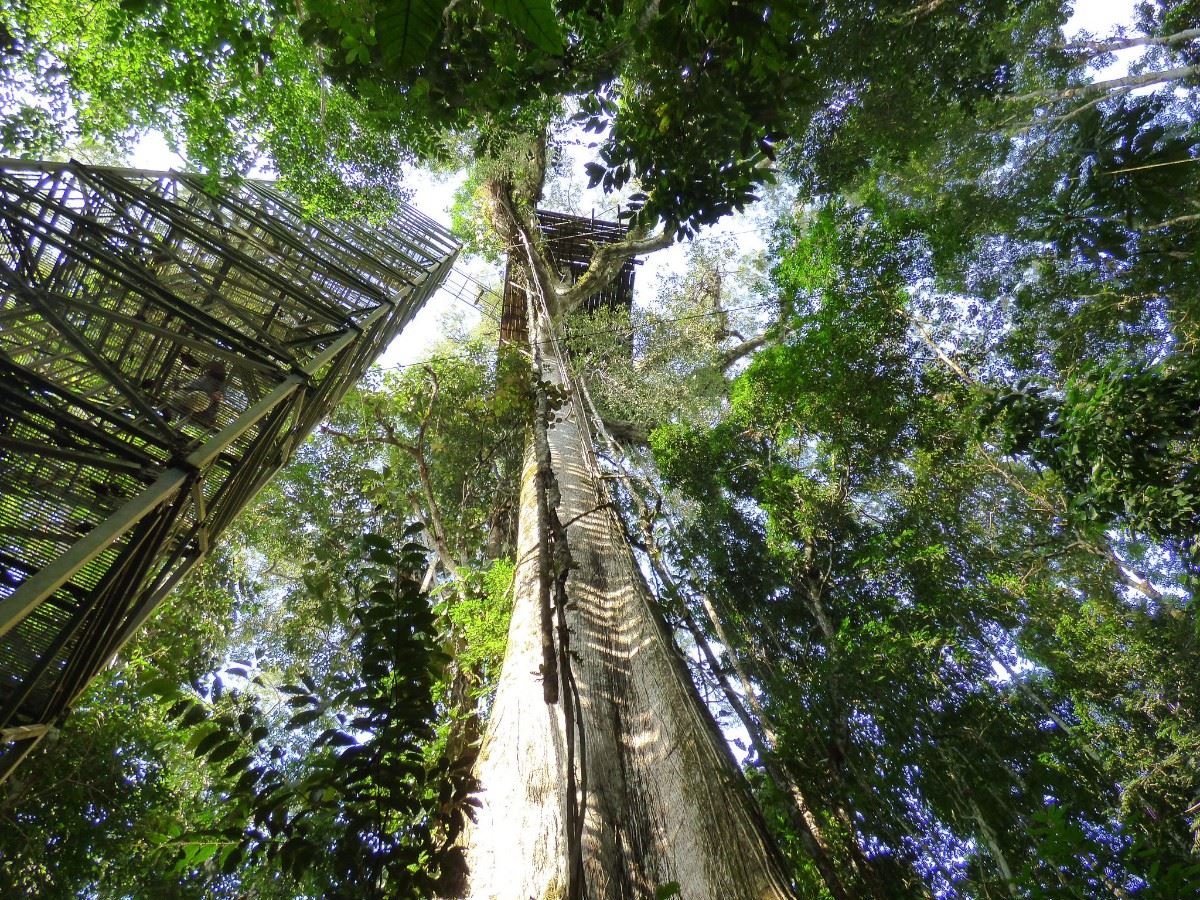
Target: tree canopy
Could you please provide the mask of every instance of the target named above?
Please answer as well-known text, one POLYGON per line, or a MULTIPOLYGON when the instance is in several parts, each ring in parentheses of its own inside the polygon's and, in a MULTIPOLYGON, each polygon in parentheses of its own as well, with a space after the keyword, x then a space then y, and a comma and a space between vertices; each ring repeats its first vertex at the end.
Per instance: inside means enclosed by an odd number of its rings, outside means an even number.
MULTIPOLYGON (((801 897, 1184 897, 1200 888, 1200 699, 1196 674, 1200 448, 1196 436, 1200 134, 1196 3, 1143 2, 1128 31, 1066 40, 1060 2, 827 3, 678 2, 187 2, 18 0, 5 5, 3 140, 10 153, 48 154, 83 138, 120 145, 141 129, 161 128, 201 171, 240 174, 263 161, 313 205, 356 216, 397 192, 402 162, 469 163, 490 247, 521 250, 559 305, 558 331, 595 414, 599 460, 660 612, 748 778, 801 897), (630 315, 580 313, 584 293, 546 260, 533 215, 567 132, 595 136, 579 180, 616 193, 631 239, 593 262, 593 282, 629 256, 696 235, 685 272, 630 315), (761 255, 703 240, 701 227, 757 203, 770 223, 761 255), (1128 75, 1097 80, 1094 69, 1128 47, 1144 52, 1128 75)), ((462 887, 456 838, 472 810, 470 772, 505 650, 524 442, 540 387, 521 353, 495 352, 495 331, 453 335, 432 359, 362 384, 239 524, 227 547, 159 614, 43 749, 0 790, 0 885, 57 896, 425 896, 462 887)))

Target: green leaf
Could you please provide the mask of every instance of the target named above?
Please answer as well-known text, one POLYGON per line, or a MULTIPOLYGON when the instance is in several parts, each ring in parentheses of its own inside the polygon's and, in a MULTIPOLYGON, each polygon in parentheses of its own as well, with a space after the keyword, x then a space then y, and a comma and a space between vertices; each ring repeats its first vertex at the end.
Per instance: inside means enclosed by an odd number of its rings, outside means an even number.
POLYGON ((235 738, 226 742, 213 751, 208 762, 215 764, 221 762, 230 757, 238 750, 241 744, 240 740, 235 738))
POLYGON ((373 562, 386 566, 391 566, 397 564, 397 559, 394 554, 387 550, 379 548, 374 548, 368 554, 368 559, 373 562))
POLYGON ((655 890, 655 900, 666 900, 666 898, 681 896, 681 887, 680 883, 676 881, 671 882, 657 886, 655 890))
POLYGON ((330 729, 321 736, 322 740, 332 746, 341 747, 355 745, 357 742, 353 736, 346 732, 339 729, 330 729))
POLYGON ((518 30, 526 39, 538 49, 550 55, 560 55, 565 51, 562 30, 551 0, 481 0, 484 8, 505 20, 518 30))
POLYGON ((181 723, 184 727, 191 727, 198 724, 207 718, 207 711, 203 705, 193 702, 188 708, 182 718, 181 723))
POLYGON ((145 696, 158 696, 165 700, 179 696, 180 686, 178 679, 169 677, 159 677, 142 684, 141 691, 145 696))
POLYGON ((217 853, 218 848, 218 844, 208 844, 198 847, 192 859, 192 865, 198 865, 206 861, 217 853))
POLYGON ((433 0, 393 0, 380 8, 375 19, 376 34, 385 62, 398 68, 410 68, 426 61, 434 45, 440 29, 441 17, 444 4, 433 0))
POLYGON ((320 708, 304 710, 292 717, 287 726, 290 729, 296 729, 315 721, 323 713, 320 708))
POLYGON ((233 874, 244 857, 244 852, 241 847, 234 845, 224 856, 221 866, 221 870, 224 874, 229 875, 233 874))
POLYGON ((249 790, 262 777, 264 770, 260 767, 254 767, 243 773, 239 778, 236 784, 236 791, 243 792, 249 790))
POLYGON ((205 756, 227 737, 226 733, 219 729, 208 734, 195 748, 194 755, 197 758, 205 756))

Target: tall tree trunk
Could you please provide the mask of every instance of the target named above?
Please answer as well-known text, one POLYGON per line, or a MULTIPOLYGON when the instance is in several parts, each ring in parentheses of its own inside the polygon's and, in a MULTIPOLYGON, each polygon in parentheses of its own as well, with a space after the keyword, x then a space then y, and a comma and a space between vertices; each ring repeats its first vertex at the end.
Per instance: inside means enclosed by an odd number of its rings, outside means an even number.
POLYGON ((582 793, 582 896, 597 900, 654 897, 656 888, 678 881, 687 900, 731 900, 792 897, 788 880, 747 787, 657 613, 615 513, 606 505, 590 465, 592 457, 574 405, 567 403, 547 432, 551 460, 561 497, 557 515, 565 527, 572 558, 564 617, 570 630, 569 664, 577 695, 562 672, 558 704, 545 702, 540 670, 543 656, 538 564, 537 463, 532 447, 527 450, 521 488, 515 602, 505 662, 476 769, 481 788, 476 820, 464 833, 470 897, 548 900, 566 897, 571 841, 567 833, 568 736, 563 711, 577 697, 575 756, 582 793))

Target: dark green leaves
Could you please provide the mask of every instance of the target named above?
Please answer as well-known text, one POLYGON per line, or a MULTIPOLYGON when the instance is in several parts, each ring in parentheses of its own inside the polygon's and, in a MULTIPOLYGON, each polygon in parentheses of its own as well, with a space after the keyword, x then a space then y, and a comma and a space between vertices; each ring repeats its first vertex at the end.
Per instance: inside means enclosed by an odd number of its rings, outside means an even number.
POLYGON ((307 881, 326 896, 348 896, 349 887, 388 881, 388 896, 420 898, 434 894, 440 867, 463 823, 472 786, 470 753, 452 758, 435 737, 435 691, 448 665, 432 610, 417 581, 425 567, 425 548, 410 542, 394 546, 420 529, 399 527, 394 535, 368 531, 352 542, 363 555, 344 571, 360 601, 351 612, 353 670, 319 679, 306 671, 274 691, 247 660, 224 670, 251 685, 246 693, 217 691, 215 678, 173 705, 170 713, 185 727, 194 727, 193 756, 206 762, 224 798, 216 824, 181 837, 162 836, 159 851, 172 857, 179 873, 193 872, 221 852, 218 863, 225 872, 245 872, 246 865, 307 881), (312 726, 325 718, 338 723, 318 731, 312 726))
POLYGON ((1193 357, 1170 357, 1153 366, 1121 361, 1085 370, 1068 381, 1060 399, 1033 386, 1019 384, 1016 390, 997 391, 986 410, 982 425, 998 424, 1002 445, 1008 453, 1024 455, 1054 471, 1062 480, 1080 527, 1124 525, 1137 533, 1194 554, 1195 536, 1200 525, 1200 444, 1195 407, 1199 372, 1193 357))
POLYGON ((287 727, 290 729, 298 729, 314 721, 320 717, 322 713, 321 708, 314 708, 312 709, 306 709, 294 715, 289 721, 287 727))
POLYGON ((219 744, 224 740, 225 734, 219 729, 214 731, 198 743, 194 752, 197 757, 205 756, 219 744))
POLYGON ((406 69, 426 62, 438 36, 444 4, 439 0, 385 0, 377 9, 375 18, 376 38, 384 61, 393 67, 406 69))
POLYGON ((504 20, 519 32, 536 48, 543 53, 555 56, 562 55, 564 47, 562 27, 557 17, 552 0, 480 0, 484 7, 504 20))

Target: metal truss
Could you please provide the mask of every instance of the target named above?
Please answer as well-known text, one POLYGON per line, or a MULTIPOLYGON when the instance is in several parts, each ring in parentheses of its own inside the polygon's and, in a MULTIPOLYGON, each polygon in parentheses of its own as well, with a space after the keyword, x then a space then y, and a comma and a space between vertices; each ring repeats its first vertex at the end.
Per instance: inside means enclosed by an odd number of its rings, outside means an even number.
POLYGON ((0 780, 4 779, 185 574, 205 555, 216 538, 436 289, 451 267, 458 245, 444 229, 407 206, 381 224, 318 220, 268 183, 249 181, 211 186, 196 176, 64 164, 0 161, 0 780))

